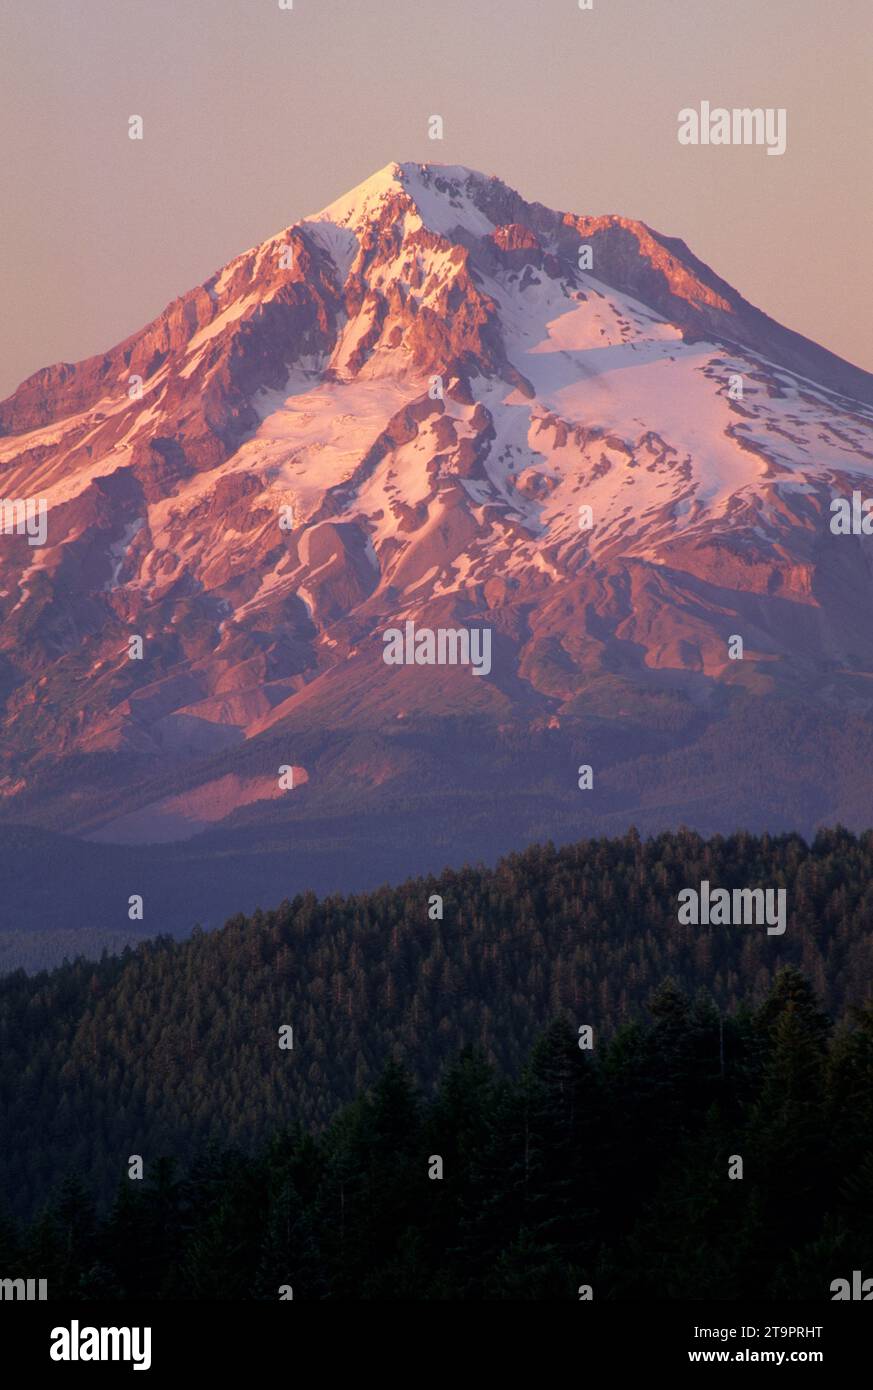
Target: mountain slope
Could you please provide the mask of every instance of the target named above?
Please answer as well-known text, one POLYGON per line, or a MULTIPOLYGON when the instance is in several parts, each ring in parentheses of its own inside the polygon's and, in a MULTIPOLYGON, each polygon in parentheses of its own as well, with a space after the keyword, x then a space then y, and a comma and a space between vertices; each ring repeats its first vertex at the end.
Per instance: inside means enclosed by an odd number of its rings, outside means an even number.
MULTIPOLYGON (((125 843, 178 840, 221 827, 234 851, 256 824, 342 823, 342 850, 355 858, 368 816, 401 826, 404 802, 426 790, 458 829, 444 856, 459 858, 492 797, 540 796, 558 838, 591 823, 670 825, 679 814, 709 830, 752 820, 755 742, 775 741, 763 797, 777 823, 807 831, 822 818, 861 823, 873 652, 867 539, 830 533, 830 500, 869 488, 873 459, 873 378, 769 320, 697 260, 682 242, 625 219, 580 217, 531 204, 500 182, 459 167, 393 164, 326 209, 243 254, 106 355, 37 372, 0 406, 0 490, 5 499, 45 499, 47 544, 0 534, 1 813, 5 821, 125 843), (491 670, 477 681, 464 666, 385 666, 383 634, 410 621, 421 628, 490 628, 491 670), (800 709, 809 710, 807 744, 779 745, 800 709), (595 768, 593 791, 576 789, 577 764, 595 768), (488 756, 477 759, 459 733, 466 725, 488 756), (722 748, 733 749, 734 772, 719 772, 722 748), (730 660, 728 643, 743 637, 743 661, 730 660), (344 815, 351 797, 361 831, 344 815)), ((511 819, 520 836, 536 834, 536 816, 511 819)), ((475 841, 487 854, 509 846, 490 833, 475 841)))

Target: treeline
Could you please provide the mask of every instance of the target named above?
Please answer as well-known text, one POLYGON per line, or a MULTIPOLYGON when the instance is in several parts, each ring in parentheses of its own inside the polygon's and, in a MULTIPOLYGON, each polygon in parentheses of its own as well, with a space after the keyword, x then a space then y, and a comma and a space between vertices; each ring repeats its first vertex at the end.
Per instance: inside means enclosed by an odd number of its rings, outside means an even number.
POLYGON ((337 1300, 576 1300, 587 1285, 595 1299, 831 1299, 831 1282, 873 1269, 873 1007, 836 1032, 803 977, 790 968, 780 973, 764 1003, 725 1017, 702 994, 690 1000, 669 981, 654 995, 646 1021, 632 1022, 583 1051, 575 1019, 558 1019, 546 1029, 517 1077, 501 1076, 479 1052, 467 1050, 448 1064, 432 1094, 424 1095, 400 1063, 390 1060, 373 1089, 342 1110, 324 1132, 297 1126, 276 1134, 252 1155, 226 1145, 202 1151, 186 1166, 148 1152, 143 1180, 122 1179, 111 1207, 99 1215, 96 1186, 71 1175, 26 1229, 0 1218, 0 1266, 5 1274, 47 1278, 50 1298, 268 1299, 337 1300))
POLYGON ((692 832, 585 842, 560 849, 546 844, 509 857, 492 870, 472 867, 356 897, 301 897, 180 943, 161 938, 97 963, 80 961, 30 977, 19 972, 0 979, 0 1189, 16 1214, 30 1214, 69 1167, 88 1173, 100 1198, 111 1195, 130 1153, 171 1153, 184 1162, 208 1142, 251 1150, 279 1127, 300 1124, 315 1132, 377 1080, 390 1056, 404 1056, 426 1096, 451 1057, 472 1046, 508 1077, 517 1075, 545 1021, 563 1013, 604 1040, 638 1013, 667 976, 691 992, 703 985, 722 1012, 763 998, 781 965, 798 966, 835 1019, 869 997, 873 973, 873 836, 836 831, 820 834, 810 848, 798 836, 701 839, 692 832), (714 886, 786 888, 788 926, 784 936, 768 935, 765 927, 697 927, 678 924, 677 894, 705 878, 714 886), (293 1028, 293 1050, 279 1049, 281 1027, 293 1028))

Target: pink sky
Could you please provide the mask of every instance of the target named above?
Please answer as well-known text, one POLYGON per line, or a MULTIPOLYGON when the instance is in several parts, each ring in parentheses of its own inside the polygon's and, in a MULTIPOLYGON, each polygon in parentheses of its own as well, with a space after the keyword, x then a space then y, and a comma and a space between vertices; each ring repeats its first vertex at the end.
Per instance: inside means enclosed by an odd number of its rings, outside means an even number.
POLYGON ((774 318, 873 371, 873 276, 870 265, 873 188, 868 142, 873 123, 873 3, 859 0, 597 0, 589 13, 570 0, 301 0, 288 12, 267 0, 0 0, 4 38, 0 62, 2 157, 0 397, 41 366, 102 351, 127 336, 241 250, 330 201, 393 159, 459 163, 498 175, 530 199, 579 213, 617 212, 682 239, 721 276, 774 318), (786 107, 788 152, 769 158, 761 148, 683 147, 677 141, 677 112, 706 100, 721 106, 786 107), (427 118, 438 112, 446 124, 442 143, 427 139, 427 118), (129 115, 145 119, 144 141, 127 139, 129 115))

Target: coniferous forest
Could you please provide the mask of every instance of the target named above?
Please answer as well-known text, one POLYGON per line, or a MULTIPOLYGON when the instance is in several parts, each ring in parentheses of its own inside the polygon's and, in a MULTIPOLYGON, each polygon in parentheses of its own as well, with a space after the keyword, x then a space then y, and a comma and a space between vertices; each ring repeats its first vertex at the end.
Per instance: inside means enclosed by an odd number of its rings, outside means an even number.
POLYGON ((490 869, 472 867, 358 897, 317 900, 310 894, 180 943, 165 937, 96 963, 78 960, 51 972, 0 978, 0 1107, 2 1111, 0 1265, 48 1277, 53 1297, 276 1298, 284 1285, 305 1299, 575 1299, 587 1284, 602 1298, 827 1298, 831 1281, 873 1264, 873 1014, 871 1000, 873 837, 833 830, 807 845, 796 836, 703 839, 691 832, 530 848, 490 869), (677 919, 677 893, 706 879, 722 887, 784 886, 788 926, 780 937, 759 926, 683 926, 677 919))
POLYGON ((166 1156, 149 1158, 144 1181, 121 1181, 113 1202, 98 1215, 92 1187, 72 1174, 27 1228, 0 1226, 0 1259, 7 1268, 39 1268, 56 1297, 79 1299, 367 1300, 784 1299, 829 1299, 831 1281, 873 1264, 873 1008, 836 1033, 800 972, 786 968, 760 1007, 723 1017, 704 996, 691 1000, 668 981, 653 997, 646 1021, 624 1025, 602 1049, 582 1050, 572 1021, 558 1018, 544 1030, 517 1078, 502 1077, 477 1051, 465 1050, 446 1067, 437 1086, 426 1098, 403 1066, 390 1060, 372 1091, 343 1109, 323 1133, 298 1126, 275 1133, 251 1154, 234 1147, 209 1147, 181 1166, 166 1156))

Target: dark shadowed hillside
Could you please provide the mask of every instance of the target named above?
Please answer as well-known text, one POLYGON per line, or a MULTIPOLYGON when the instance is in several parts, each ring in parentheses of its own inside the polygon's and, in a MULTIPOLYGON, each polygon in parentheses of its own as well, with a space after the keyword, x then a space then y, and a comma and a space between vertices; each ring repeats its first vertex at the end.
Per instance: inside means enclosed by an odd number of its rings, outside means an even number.
POLYGON ((836 1017, 869 999, 873 969, 873 837, 839 830, 820 834, 811 847, 797 837, 741 836, 706 841, 691 832, 533 848, 505 859, 493 870, 471 867, 353 898, 304 896, 181 943, 163 938, 96 964, 81 962, 30 978, 19 972, 0 981, 0 1101, 5 1131, 0 1176, 16 1209, 35 1203, 71 1164, 89 1173, 103 1194, 112 1189, 130 1153, 187 1155, 207 1140, 251 1146, 282 1124, 326 1125, 339 1107, 375 1080, 389 1056, 403 1055, 426 1091, 459 1048, 474 1045, 509 1074, 515 1073, 546 1020, 560 1012, 608 1037, 630 1019, 668 976, 691 992, 703 987, 722 1011, 764 996, 780 966, 798 966, 836 1017), (786 932, 771 936, 763 926, 691 926, 678 923, 677 893, 706 879, 714 886, 785 888, 786 932), (278 1049, 280 1026, 293 1027, 293 1051, 278 1049), (442 898, 442 921, 435 917, 434 894, 442 898))
POLYGON ((405 1068, 390 1060, 369 1094, 359 1094, 325 1132, 301 1126, 275 1131, 272 1117, 261 1116, 263 1136, 255 1154, 217 1145, 181 1165, 168 1153, 146 1152, 141 1181, 116 1172, 116 1201, 98 1214, 95 1184, 73 1176, 63 1182, 28 1229, 0 1218, 0 1258, 8 1268, 39 1269, 53 1298, 95 1299, 324 1300, 723 1300, 829 1299, 854 1270, 870 1270, 873 1251, 871 1184, 873 1009, 837 1033, 801 974, 782 970, 760 1006, 724 1016, 704 997, 691 1001, 669 981, 654 995, 647 1016, 581 1050, 574 1017, 554 1020, 511 1078, 496 1072, 478 1052, 463 1052, 445 1067, 437 1088, 421 1091, 405 1068))

